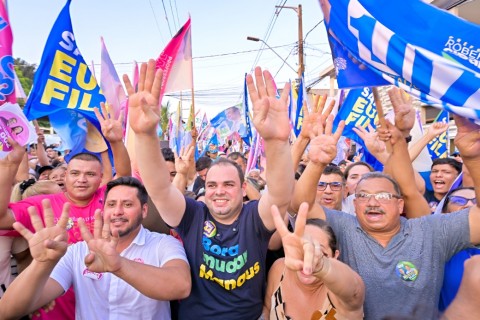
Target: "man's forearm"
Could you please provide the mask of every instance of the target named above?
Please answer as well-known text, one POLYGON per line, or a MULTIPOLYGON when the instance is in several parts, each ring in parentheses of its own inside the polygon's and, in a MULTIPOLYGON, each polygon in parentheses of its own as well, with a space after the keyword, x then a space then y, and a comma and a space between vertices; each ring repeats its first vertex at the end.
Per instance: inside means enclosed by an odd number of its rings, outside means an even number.
POLYGON ((286 168, 292 168, 292 160, 290 148, 288 141, 265 141, 266 171, 266 178, 269 197, 273 200, 271 204, 286 208, 289 205, 292 195, 294 183, 294 172, 286 168))
POLYGON ((0 196, 0 228, 5 228, 3 227, 11 228, 11 223, 7 226, 1 221, 8 218, 8 212, 7 208, 9 203, 12 190, 12 185, 18 170, 18 164, 10 164, 12 165, 4 166, 0 167, 0 191, 1 189, 0 196))
POLYGON ((15 319, 20 317, 41 307, 38 302, 41 298, 42 293, 52 271, 57 263, 53 262, 39 262, 34 260, 11 284, 5 294, 0 301, 0 314, 2 315, 2 319, 8 318, 15 319))
POLYGON ((189 268, 186 262, 180 260, 170 261, 163 267, 157 267, 146 264, 142 264, 122 257, 121 268, 114 274, 128 283, 144 295, 150 298, 158 300, 174 300, 186 298, 189 294, 191 289, 191 278, 189 268), (161 286, 158 285, 160 282, 161 286))
POLYGON ((115 166, 116 172, 116 176, 120 177, 123 176, 131 176, 131 163, 129 155, 127 149, 122 141, 116 141, 110 143, 113 155, 115 166))
POLYGON ((302 202, 308 202, 310 209, 315 201, 317 185, 321 175, 326 165, 309 162, 309 163, 295 186, 293 198, 291 203, 292 211, 297 212, 302 202))

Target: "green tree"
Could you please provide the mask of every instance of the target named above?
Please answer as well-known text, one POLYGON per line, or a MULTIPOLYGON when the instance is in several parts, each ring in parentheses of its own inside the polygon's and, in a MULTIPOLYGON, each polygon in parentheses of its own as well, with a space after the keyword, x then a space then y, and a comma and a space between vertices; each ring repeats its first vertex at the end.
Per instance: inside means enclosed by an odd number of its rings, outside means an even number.
MULTIPOLYGON (((34 75, 37 67, 35 64, 30 64, 24 60, 20 58, 15 58, 14 63, 15 71, 18 77, 20 83, 27 97, 31 89, 33 82, 34 75)), ((22 108, 26 102, 22 100, 24 99, 19 99, 18 103, 22 108)))
POLYGON ((161 106, 161 113, 160 126, 162 130, 162 134, 161 139, 164 140, 168 132, 169 118, 169 112, 168 114, 169 106, 170 102, 167 102, 167 104, 161 106))

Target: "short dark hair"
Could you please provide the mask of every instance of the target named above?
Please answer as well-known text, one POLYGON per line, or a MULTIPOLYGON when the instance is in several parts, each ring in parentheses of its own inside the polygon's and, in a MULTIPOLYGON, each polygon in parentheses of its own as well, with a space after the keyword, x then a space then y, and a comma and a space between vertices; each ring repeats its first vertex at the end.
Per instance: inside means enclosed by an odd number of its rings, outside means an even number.
POLYGON ((39 177, 43 172, 44 172, 48 170, 53 170, 54 168, 54 166, 50 165, 44 165, 46 166, 42 166, 38 168, 37 173, 39 177))
POLYGON ((322 171, 322 175, 337 175, 341 177, 343 183, 344 181, 345 183, 345 178, 343 173, 338 166, 334 165, 329 165, 325 167, 323 173, 322 171))
POLYGON ((204 156, 202 156, 197 160, 195 165, 197 173, 198 172, 211 167, 212 162, 212 159, 208 157, 204 156))
POLYGON ((99 157, 94 154, 87 152, 81 152, 72 156, 69 161, 71 161, 75 159, 86 161, 96 161, 101 164, 103 164, 102 163, 99 157))
POLYGON ((227 159, 234 160, 238 160, 236 159, 240 158, 245 162, 243 163, 247 164, 247 160, 243 154, 239 152, 232 152, 228 154, 227 159))
POLYGON ((371 179, 382 178, 387 180, 391 182, 394 188, 396 195, 401 197, 402 196, 400 188, 397 182, 389 175, 382 172, 375 171, 366 174, 362 176, 360 180, 358 182, 357 187, 363 181, 369 180, 371 179))
POLYGON ((239 164, 238 164, 234 161, 229 159, 220 157, 215 161, 212 164, 207 172, 208 175, 208 171, 215 166, 223 166, 232 165, 237 170, 240 180, 241 184, 243 184, 245 180, 243 171, 239 164))
POLYGON ((162 148, 161 151, 165 161, 170 162, 176 163, 175 162, 175 156, 173 150, 170 148, 162 148))
POLYGON ((128 176, 124 176, 113 180, 107 183, 105 193, 105 198, 107 198, 107 196, 111 189, 112 189, 117 186, 127 186, 132 187, 137 189, 137 196, 142 206, 148 202, 148 194, 146 189, 142 183, 137 179, 133 177, 128 176))
POLYGON ((345 160, 341 160, 338 164, 338 166, 347 165, 347 161, 345 160))
POLYGON ((325 232, 326 232, 329 238, 329 246, 333 253, 334 254, 338 247, 336 235, 330 225, 324 220, 316 218, 306 219, 306 225, 313 225, 319 228, 325 232))
POLYGON ((433 160, 431 168, 432 170, 435 165, 441 165, 446 164, 451 166, 456 170, 458 174, 460 174, 462 170, 462 163, 452 158, 437 158, 433 160))
POLYGON ((371 173, 372 171, 373 173, 374 169, 371 165, 367 163, 362 161, 357 161, 359 162, 354 162, 349 164, 346 168, 344 174, 345 179, 348 179, 349 174, 352 168, 356 166, 362 165, 368 168, 371 173))

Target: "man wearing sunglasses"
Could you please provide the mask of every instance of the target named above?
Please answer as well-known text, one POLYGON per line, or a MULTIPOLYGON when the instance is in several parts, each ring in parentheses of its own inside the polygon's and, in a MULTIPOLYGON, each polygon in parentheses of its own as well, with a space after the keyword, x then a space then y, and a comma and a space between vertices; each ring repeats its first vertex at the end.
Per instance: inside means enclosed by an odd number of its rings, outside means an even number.
POLYGON ((345 180, 343 175, 341 171, 337 166, 329 165, 324 170, 321 176, 317 186, 316 198, 316 202, 320 205, 327 208, 337 210, 342 210, 342 201, 344 197, 345 187, 345 180))

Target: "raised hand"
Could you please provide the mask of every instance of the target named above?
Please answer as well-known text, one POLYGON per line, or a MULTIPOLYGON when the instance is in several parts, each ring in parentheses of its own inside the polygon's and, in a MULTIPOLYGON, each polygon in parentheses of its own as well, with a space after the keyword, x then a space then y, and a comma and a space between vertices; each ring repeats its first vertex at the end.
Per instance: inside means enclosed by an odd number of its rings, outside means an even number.
POLYGON ((280 98, 276 98, 276 87, 272 75, 267 71, 262 71, 260 67, 255 67, 255 84, 251 75, 247 75, 247 84, 249 92, 253 105, 253 122, 255 127, 264 140, 272 140, 287 141, 290 134, 290 127, 288 113, 288 103, 290 84, 286 83, 280 98))
POLYGON ((384 141, 380 140, 378 134, 373 127, 369 124, 367 128, 361 127, 357 127, 352 129, 365 143, 366 147, 372 155, 374 155, 377 159, 381 159, 383 157, 388 157, 388 154, 385 143, 384 141))
POLYGON ((332 100, 325 110, 325 106, 327 99, 327 95, 317 96, 314 99, 314 110, 310 113, 304 100, 303 107, 303 119, 300 137, 309 140, 312 132, 320 117, 322 122, 324 125, 326 120, 332 111, 335 104, 335 100, 332 100))
MULTIPOLYGON (((7 141, 13 148, 4 159, 0 159, 0 167, 7 167, 18 166, 21 162, 23 159, 25 152, 26 152, 24 147, 23 147, 10 137, 7 137, 7 141)), ((0 145, 1 147, 1 142, 0 145)))
POLYGON ((129 96, 128 102, 129 114, 129 125, 136 134, 141 134, 156 135, 156 129, 161 117, 159 104, 161 85, 162 87, 162 70, 155 70, 155 60, 149 59, 148 64, 144 63, 141 64, 138 86, 138 91, 133 87, 127 75, 124 75, 123 78, 127 92, 129 96))
POLYGON ((292 271, 301 271, 307 275, 321 271, 324 263, 323 259, 324 257, 319 243, 304 235, 307 214, 309 208, 307 203, 302 203, 299 208, 295 225, 295 229, 293 233, 288 230, 276 206, 272 206, 271 210, 277 232, 278 232, 281 238, 285 255, 285 266, 292 271))
POLYGON ((402 90, 396 87, 392 87, 388 92, 389 97, 392 104, 395 116, 395 125, 402 133, 405 137, 409 135, 412 128, 413 128, 415 120, 415 111, 413 107, 411 97, 402 90))
POLYGON ((479 160, 480 154, 480 126, 466 118, 454 114, 454 118, 457 128, 457 134, 455 138, 455 145, 458 149, 461 155, 463 160, 479 160))
POLYGON ((325 127, 320 118, 317 124, 314 128, 311 133, 311 139, 309 149, 309 160, 314 163, 328 165, 335 157, 337 153, 337 144, 340 137, 343 131, 345 125, 344 120, 340 122, 335 133, 332 132, 333 128, 333 115, 329 115, 326 120, 325 127))
POLYGON ((100 209, 95 210, 94 232, 93 236, 90 232, 83 219, 79 219, 79 224, 82 237, 86 242, 90 252, 85 258, 85 264, 89 271, 100 273, 105 272, 115 272, 119 270, 121 266, 121 258, 116 249, 119 239, 119 233, 112 235, 110 231, 110 216, 108 215, 102 218, 100 209))
POLYGON ((94 112, 96 116, 100 123, 103 136, 110 142, 117 142, 123 140, 123 127, 124 113, 120 112, 118 119, 114 118, 114 109, 107 110, 106 105, 101 101, 101 114, 98 109, 99 108, 94 108, 94 112))
POLYGON ((385 120, 386 127, 382 126, 377 126, 377 131, 379 139, 385 142, 386 144, 387 140, 393 146, 399 143, 403 143, 407 144, 402 133, 397 126, 392 124, 389 120, 385 120))
POLYGON ((187 176, 188 173, 190 168, 195 165, 194 164, 194 156, 193 158, 194 151, 194 147, 189 145, 186 149, 182 147, 181 149, 180 156, 176 154, 175 150, 174 152, 175 158, 175 169, 177 173, 178 174, 182 174, 186 176, 187 176))
POLYGON ((449 127, 449 124, 444 122, 435 122, 428 128, 427 135, 431 137, 433 140, 433 138, 438 136, 447 131, 449 127))
POLYGON ((35 207, 29 207, 28 210, 35 232, 34 234, 19 222, 15 222, 13 226, 28 242, 32 258, 39 262, 57 262, 66 252, 68 244, 68 238, 66 230, 70 208, 69 202, 64 204, 61 216, 57 224, 54 223, 54 216, 50 201, 49 199, 43 199, 42 204, 44 215, 45 227, 35 207))

